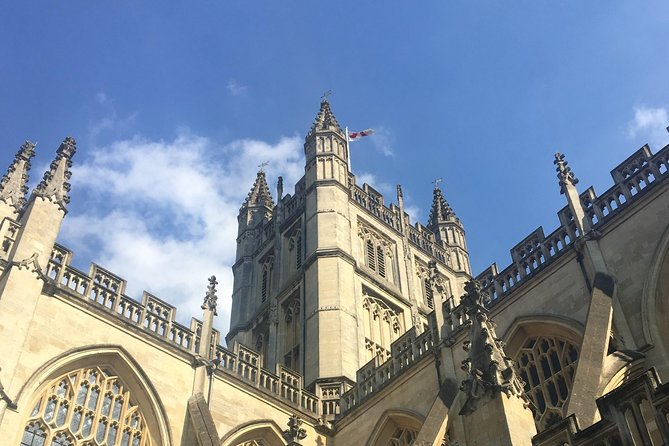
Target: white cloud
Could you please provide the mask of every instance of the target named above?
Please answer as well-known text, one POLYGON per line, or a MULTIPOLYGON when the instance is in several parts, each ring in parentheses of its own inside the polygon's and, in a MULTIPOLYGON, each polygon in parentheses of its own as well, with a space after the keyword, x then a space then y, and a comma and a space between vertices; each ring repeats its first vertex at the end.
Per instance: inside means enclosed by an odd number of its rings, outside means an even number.
POLYGON ((386 202, 389 203, 395 200, 395 193, 396 189, 390 184, 377 179, 375 175, 371 173, 367 172, 362 172, 356 175, 356 184, 362 187, 363 184, 367 184, 383 195, 386 202))
POLYGON ((95 99, 98 105, 97 110, 101 117, 91 120, 88 127, 89 137, 93 142, 104 132, 112 133, 116 135, 127 133, 135 124, 137 119, 138 113, 134 112, 124 117, 119 117, 114 106, 114 101, 105 91, 101 91, 95 94, 95 99))
POLYGON ((227 88, 230 93, 234 96, 240 96, 244 94, 245 94, 248 89, 248 86, 240 84, 234 80, 230 80, 227 85, 227 88))
POLYGON ((78 259, 87 258, 114 272, 128 281, 127 294, 139 300, 143 288, 178 308, 178 318, 185 323, 193 316, 202 317, 200 308, 210 274, 218 277, 219 310, 216 325, 223 333, 227 331, 230 313, 232 286, 231 266, 235 257, 238 211, 255 178, 258 163, 268 160, 270 164, 266 170, 272 186, 277 174, 283 174, 288 188, 303 174, 301 142, 297 136, 282 138, 275 144, 249 139, 237 141, 221 146, 206 138, 184 130, 172 141, 154 141, 137 137, 94 148, 84 160, 73 165, 73 204, 84 211, 71 212, 64 223, 61 235, 64 244, 75 251, 78 259))
POLYGON ((379 125, 379 126, 374 127, 374 135, 370 138, 376 149, 381 152, 385 156, 394 157, 394 152, 392 148, 392 144, 393 138, 390 130, 383 126, 379 125))
POLYGON ((656 108, 652 108, 643 106, 634 108, 634 117, 630 122, 628 128, 628 136, 631 138, 643 137, 643 142, 647 142, 659 149, 663 147, 669 139, 669 135, 666 128, 669 124, 669 113, 666 108, 662 107, 656 108))

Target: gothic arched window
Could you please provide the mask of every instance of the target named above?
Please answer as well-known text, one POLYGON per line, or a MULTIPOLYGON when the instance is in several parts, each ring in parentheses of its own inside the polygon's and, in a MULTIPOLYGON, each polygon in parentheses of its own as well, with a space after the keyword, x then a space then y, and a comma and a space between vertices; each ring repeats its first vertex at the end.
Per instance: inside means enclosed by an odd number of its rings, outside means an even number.
POLYGON ((533 403, 533 411, 538 430, 542 430, 554 424, 565 416, 564 411, 564 404, 567 400, 571 390, 579 354, 578 348, 572 343, 560 337, 530 336, 524 342, 516 358, 516 367, 525 384, 525 393, 533 403))
POLYGON ((404 333, 401 310, 394 310, 385 302, 381 299, 367 295, 363 298, 363 308, 365 312, 364 329, 365 327, 365 342, 367 353, 367 360, 370 360, 376 356, 380 356, 383 361, 390 355, 390 345, 404 333))
POLYGON ((406 428, 397 428, 388 442, 388 446, 412 446, 415 440, 418 434, 419 433, 414 430, 406 428))
POLYGON ((269 296, 273 270, 273 257, 269 255, 262 263, 262 268, 260 288, 261 302, 265 302, 269 296))
POLYGON ((109 446, 150 446, 154 444, 150 436, 145 419, 139 407, 120 379, 107 369, 93 366, 68 373, 52 381, 36 399, 25 427, 20 446, 80 446, 94 444, 109 446))
POLYGON ((424 292, 425 302, 427 306, 431 309, 434 309, 434 297, 433 292, 432 285, 429 279, 425 278, 424 280, 423 278, 424 292))

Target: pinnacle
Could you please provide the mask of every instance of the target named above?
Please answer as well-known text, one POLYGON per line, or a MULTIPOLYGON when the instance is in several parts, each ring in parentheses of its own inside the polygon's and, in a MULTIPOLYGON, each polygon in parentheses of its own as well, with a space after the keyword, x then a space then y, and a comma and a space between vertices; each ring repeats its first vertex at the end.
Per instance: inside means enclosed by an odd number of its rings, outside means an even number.
POLYGON ((49 169, 44 175, 43 179, 39 184, 35 190, 35 194, 49 199, 57 204, 64 210, 66 205, 70 200, 69 194, 70 188, 69 180, 71 176, 70 168, 72 164, 71 158, 76 151, 76 142, 73 138, 68 136, 62 142, 56 152, 56 157, 52 162, 49 169))
POLYGON ((436 186, 433 192, 433 201, 428 222, 428 227, 432 227, 450 219, 456 218, 455 214, 450 206, 445 199, 440 188, 436 186))
POLYGON ((564 195, 565 189, 568 184, 575 185, 578 183, 578 179, 575 176, 570 167, 568 167, 568 163, 565 159, 565 155, 559 152, 558 151, 555 155, 554 163, 556 166, 557 177, 559 181, 560 189, 560 193, 564 195))
POLYGON ((258 205, 269 207, 268 208, 273 210, 274 204, 264 171, 260 170, 257 174, 257 177, 242 207, 258 205))
POLYGON ((30 160, 35 154, 35 144, 29 141, 25 141, 23 145, 21 146, 7 172, 0 181, 0 199, 18 211, 22 207, 25 202, 25 196, 27 189, 28 174, 30 167, 30 160))
POLYGON ((339 132, 343 132, 335 117, 331 109, 328 101, 324 99, 320 105, 320 109, 310 130, 309 134, 313 134, 314 132, 326 130, 335 130, 339 132))

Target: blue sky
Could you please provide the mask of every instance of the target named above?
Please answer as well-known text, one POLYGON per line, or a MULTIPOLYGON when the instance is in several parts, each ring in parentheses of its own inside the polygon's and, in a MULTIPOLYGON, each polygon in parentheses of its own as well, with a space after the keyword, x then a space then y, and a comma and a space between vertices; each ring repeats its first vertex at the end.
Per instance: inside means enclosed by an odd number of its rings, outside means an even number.
POLYGON ((270 181, 284 174, 288 191, 303 172, 302 141, 315 116, 322 92, 332 89, 331 104, 341 124, 356 130, 373 127, 377 134, 352 146, 353 171, 394 201, 395 184, 401 184, 413 216, 423 223, 428 218, 433 178, 442 177, 445 196, 465 225, 473 269, 477 273, 494 261, 503 269, 510 261, 508 250, 540 224, 548 234, 558 225, 556 213, 563 205, 552 162, 555 150, 565 152, 583 190, 591 184, 601 193, 611 185, 610 170, 646 142, 656 151, 669 141, 669 57, 669 4, 665 1, 609 1, 481 1, 373 2, 129 2, 4 2, 0 28, 0 168, 4 171, 23 140, 39 141, 31 183, 38 181, 62 138, 72 134, 78 141, 70 209, 59 241, 75 250, 75 264, 84 270, 94 260, 129 280, 129 293, 138 299, 143 288, 178 306, 181 320, 197 315, 209 274, 217 274, 222 307, 217 326, 226 331, 238 208, 254 179, 255 166, 268 159, 270 181))

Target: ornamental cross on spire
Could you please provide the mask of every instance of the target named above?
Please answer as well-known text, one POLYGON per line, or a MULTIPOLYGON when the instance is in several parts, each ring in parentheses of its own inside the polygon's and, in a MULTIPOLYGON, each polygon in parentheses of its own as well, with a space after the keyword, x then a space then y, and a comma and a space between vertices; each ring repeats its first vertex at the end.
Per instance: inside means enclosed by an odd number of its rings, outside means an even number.
POLYGON ((435 186, 435 188, 439 188, 440 183, 443 182, 443 178, 437 178, 432 181, 432 182, 435 186))
POLYGON ((216 310, 217 306, 217 293, 216 286, 218 283, 215 276, 213 275, 208 279, 209 283, 205 297, 203 303, 201 307, 204 310, 209 310, 213 311, 216 316, 217 314, 216 310))
POLYGON ((269 161, 265 161, 258 165, 259 170, 262 172, 264 172, 265 167, 266 167, 270 164, 269 161))
POLYGON ((326 90, 321 97, 322 101, 327 102, 329 102, 329 96, 333 95, 332 94, 332 90, 326 90))

